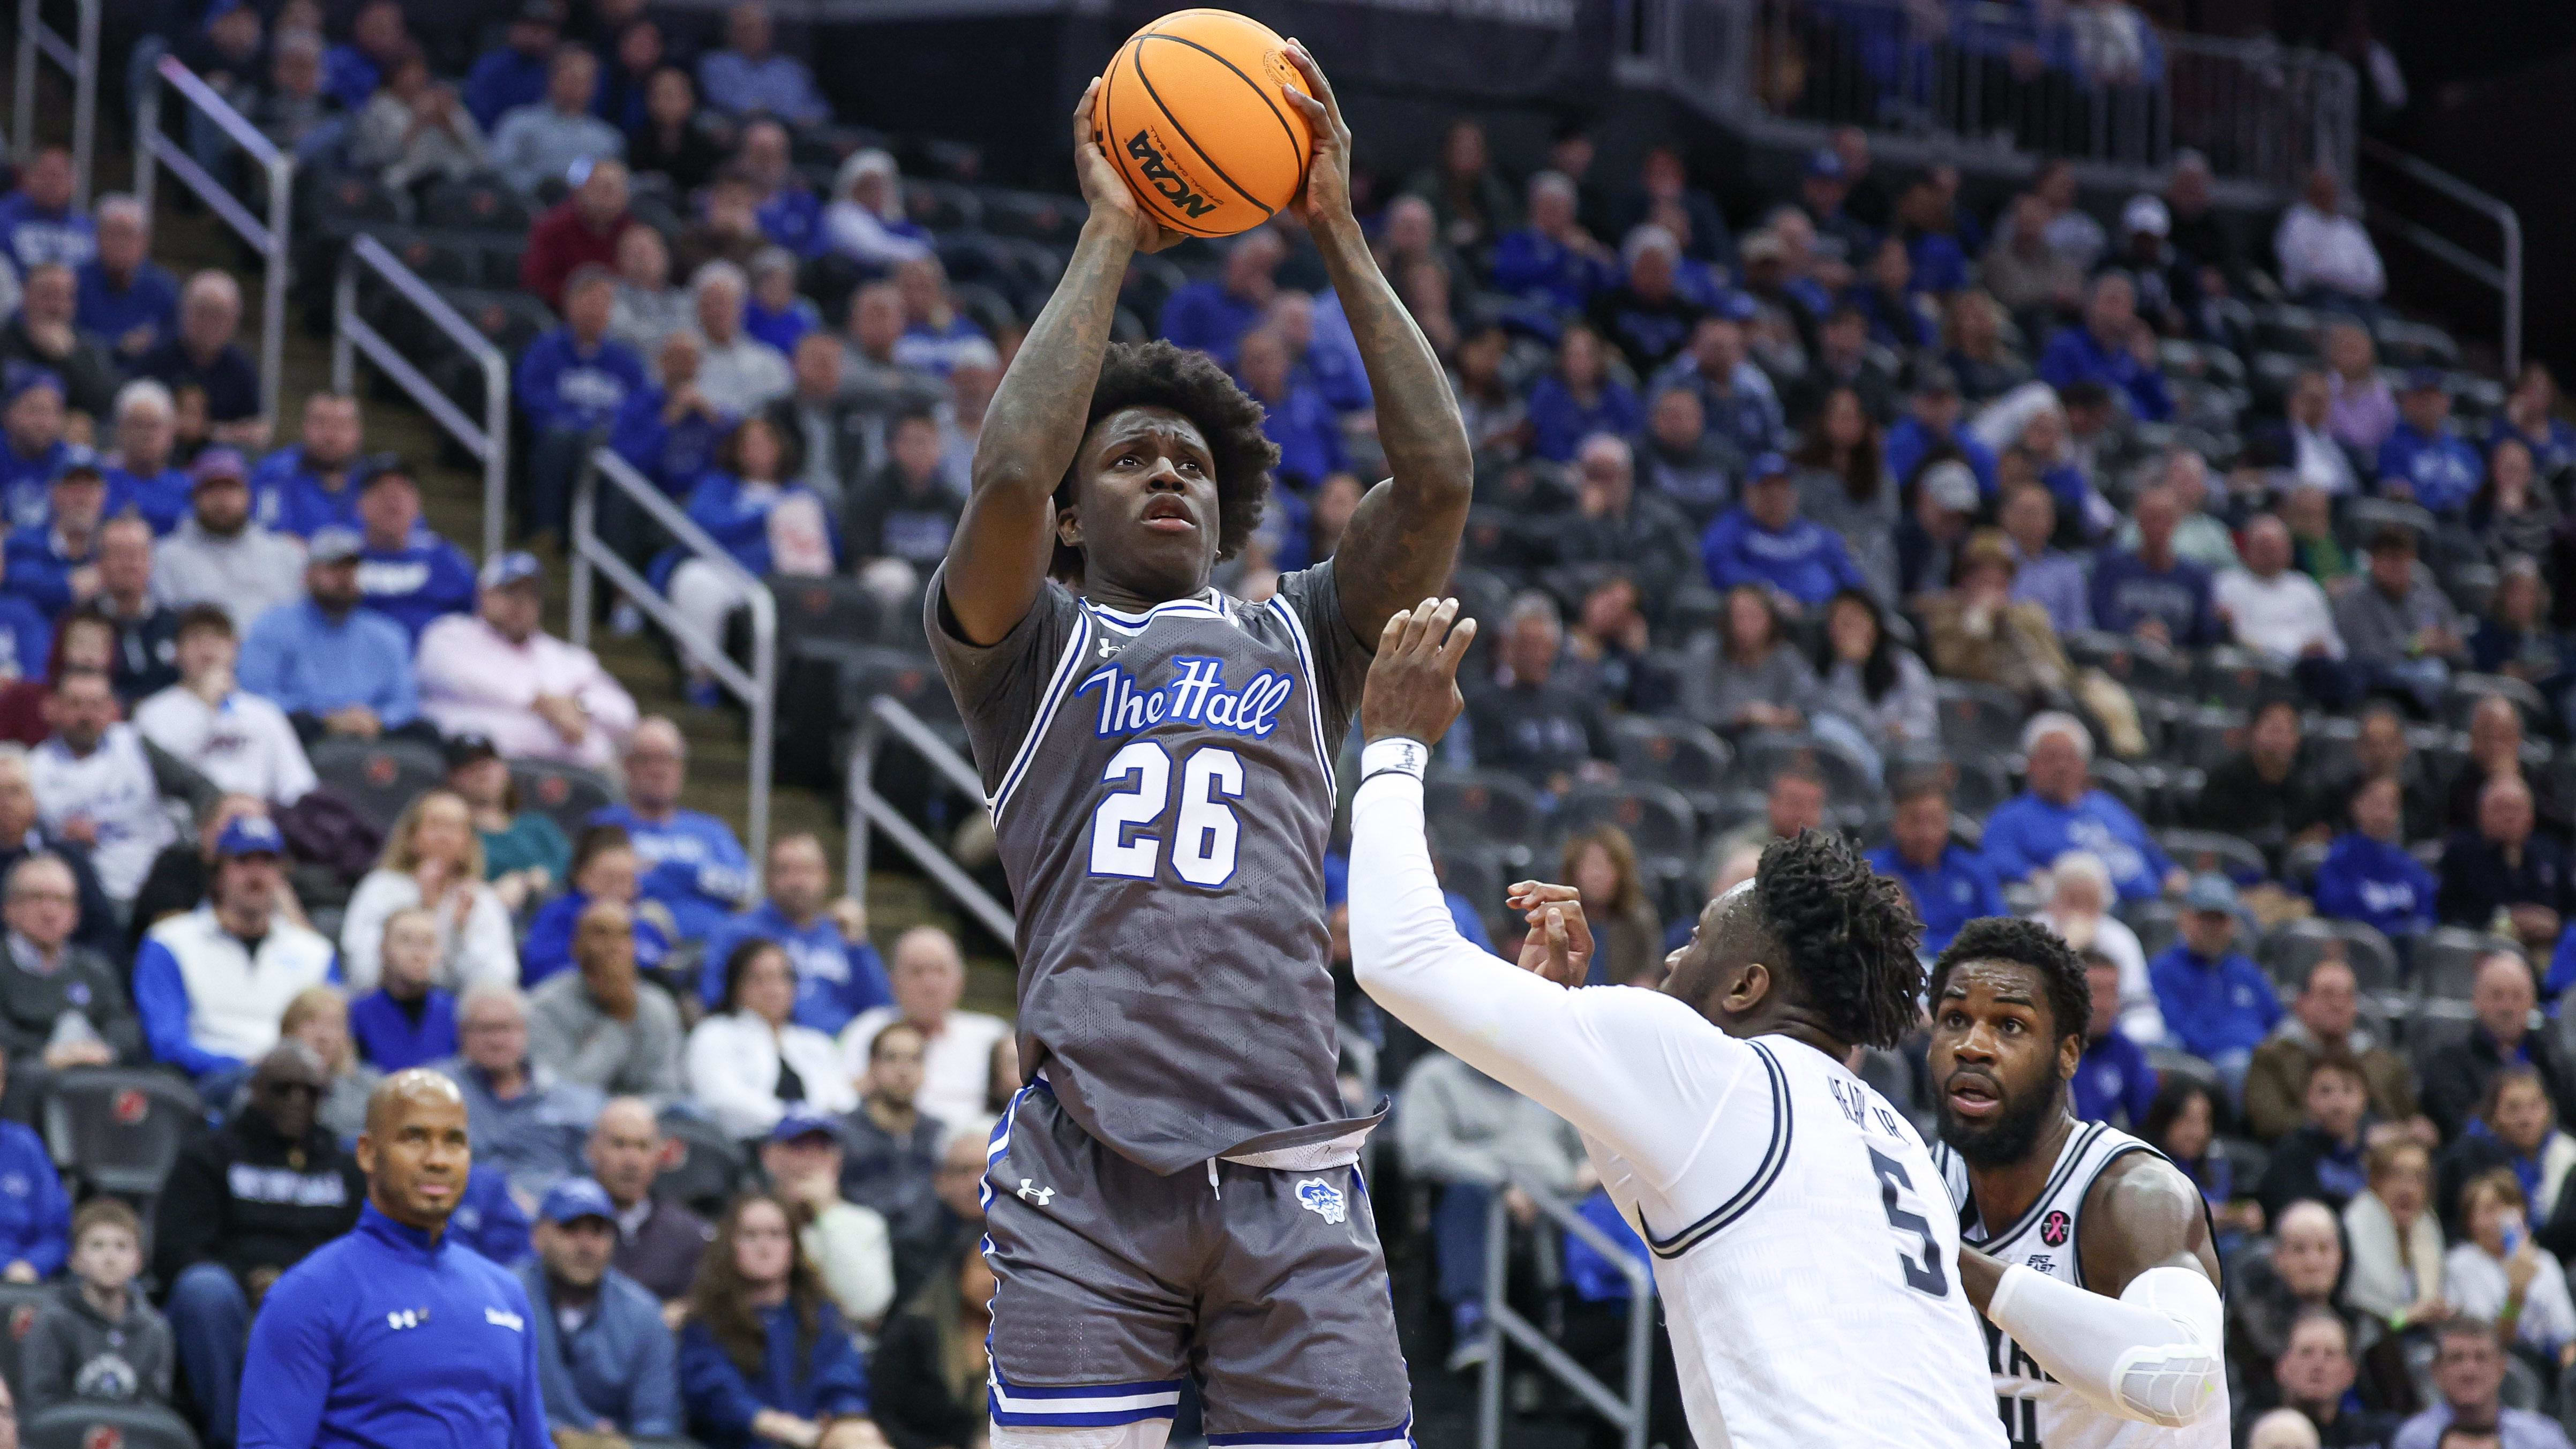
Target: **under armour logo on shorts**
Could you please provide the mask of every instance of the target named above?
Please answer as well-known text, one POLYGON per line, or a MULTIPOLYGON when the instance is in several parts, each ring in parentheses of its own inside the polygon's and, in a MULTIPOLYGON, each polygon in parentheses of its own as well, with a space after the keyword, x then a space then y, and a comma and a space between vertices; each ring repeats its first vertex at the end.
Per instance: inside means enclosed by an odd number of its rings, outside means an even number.
POLYGON ((1307 1178, 1296 1183, 1294 1189, 1296 1196, 1306 1209, 1319 1215, 1330 1225, 1346 1222, 1348 1214, 1345 1196, 1339 1189, 1319 1178, 1307 1178))
POLYGON ((1023 1178, 1015 1196, 1027 1201, 1031 1201, 1042 1208, 1047 1207, 1055 1193, 1056 1189, 1035 1187, 1032 1179, 1023 1178))

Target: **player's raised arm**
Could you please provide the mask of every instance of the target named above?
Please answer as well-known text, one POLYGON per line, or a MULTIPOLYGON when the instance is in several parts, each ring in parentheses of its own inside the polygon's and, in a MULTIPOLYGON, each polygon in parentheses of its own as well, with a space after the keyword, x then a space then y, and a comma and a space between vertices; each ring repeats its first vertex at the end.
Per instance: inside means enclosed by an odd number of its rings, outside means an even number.
POLYGON ((1391 476, 1368 492, 1347 526, 1337 550, 1334 577, 1344 617, 1359 639, 1372 642, 1395 611, 1442 588, 1449 576, 1469 508, 1473 477, 1472 449, 1437 355, 1377 267, 1350 206, 1350 132, 1327 80, 1302 42, 1292 40, 1286 49, 1314 96, 1283 85, 1282 93, 1305 117, 1315 137, 1309 175, 1296 205, 1323 256, 1333 289, 1341 302, 1374 392, 1378 433, 1391 476))
POLYGON ((2172 1427, 2195 1423, 2225 1405, 2224 1312, 2202 1198, 2196 1187, 2164 1158, 2140 1151, 2106 1167, 2086 1199, 2078 1248, 2088 1289, 1963 1247, 1960 1278, 1969 1298, 2044 1370, 2107 1414, 2172 1427))
POLYGON ((1136 251, 1158 251, 1182 239, 1146 216, 1091 133, 1092 92, 1102 83, 1095 77, 1073 114, 1076 170, 1090 214, 1058 287, 1029 331, 989 404, 972 463, 970 496, 950 546, 944 576, 947 606, 968 642, 986 646, 1000 641, 1028 612, 1047 575, 1055 540, 1054 492, 1069 470, 1080 444, 1129 260, 1136 251))
POLYGON ((1426 600, 1389 618, 1378 639, 1363 701, 1363 777, 1353 804, 1349 906, 1355 978, 1377 1003, 1446 1051, 1538 1102, 1617 1151, 1663 1187, 1680 1174, 1701 1146, 1731 1077, 1717 1061, 1731 1045, 1679 1000, 1630 988, 1571 992, 1554 981, 1582 979, 1578 957, 1590 944, 1574 904, 1536 885, 1515 890, 1539 915, 1537 953, 1553 959, 1527 971, 1482 951, 1458 936, 1432 865, 1424 833, 1422 771, 1429 750, 1460 712, 1454 672, 1474 629, 1470 620, 1451 630, 1456 602, 1426 600))

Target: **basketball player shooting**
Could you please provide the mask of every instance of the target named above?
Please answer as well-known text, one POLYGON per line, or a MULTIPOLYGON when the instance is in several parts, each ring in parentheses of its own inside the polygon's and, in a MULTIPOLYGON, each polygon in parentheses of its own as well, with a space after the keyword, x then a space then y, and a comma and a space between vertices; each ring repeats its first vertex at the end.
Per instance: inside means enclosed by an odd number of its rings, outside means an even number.
POLYGON ((2070 1109, 2068 1086, 2081 1059, 2090 1004, 2083 966, 2071 946, 2036 922, 1994 916, 1968 922, 1932 968, 1929 1072, 1938 1089, 1939 1160, 1961 1222, 1960 1277, 1987 1322, 1988 1359, 2000 1414, 2015 1449, 2223 1449, 2229 1442, 2220 1273, 2204 1199, 2185 1174, 2147 1144, 2105 1124, 2079 1122, 2070 1109))
POLYGON ((1893 1045, 1916 1020, 1918 922, 1902 893, 1837 836, 1810 831, 1767 847, 1754 878, 1707 905, 1660 992, 1620 986, 1566 989, 1583 980, 1592 940, 1571 887, 1522 882, 1511 893, 1534 927, 1521 971, 1463 941, 1453 924, 1424 842, 1422 766, 1462 707, 1454 677, 1473 623, 1453 625, 1456 601, 1429 601, 1388 621, 1365 687, 1362 779, 1353 804, 1349 928, 1356 979, 1379 1005, 1478 1070, 1550 1108, 1578 1128, 1606 1189, 1651 1250, 1691 1432, 1701 1444, 1785 1449, 2001 1446, 1973 1314, 1953 1265, 1958 1233, 1914 1126, 1843 1064, 1856 1045, 1893 1045))
POLYGON ((1262 435, 1262 409, 1205 355, 1107 340, 1129 258, 1178 239, 1145 215, 1090 133, 1091 93, 1074 113, 1076 162, 1090 214, 1062 281, 998 385, 973 460, 971 499, 926 603, 931 644, 964 715, 1017 906, 1021 1059, 1033 1073, 997 1128, 987 1157, 988 1257, 996 1273, 989 1388, 994 1449, 1156 1449, 1187 1378, 1200 1384, 1213 1445, 1405 1446, 1410 1399, 1378 1240, 1353 1160, 1385 1110, 1354 1118, 1340 1097, 1322 866, 1336 798, 1332 764, 1387 617, 1446 580, 1469 506, 1471 450, 1435 356, 1375 267, 1349 205, 1349 131, 1314 59, 1296 46, 1289 57, 1319 101, 1282 87, 1313 136, 1312 163, 1294 207, 1317 242, 1364 359, 1391 477, 1366 494, 1332 559, 1287 577, 1261 606, 1223 596, 1209 580, 1255 529, 1278 451, 1262 435))

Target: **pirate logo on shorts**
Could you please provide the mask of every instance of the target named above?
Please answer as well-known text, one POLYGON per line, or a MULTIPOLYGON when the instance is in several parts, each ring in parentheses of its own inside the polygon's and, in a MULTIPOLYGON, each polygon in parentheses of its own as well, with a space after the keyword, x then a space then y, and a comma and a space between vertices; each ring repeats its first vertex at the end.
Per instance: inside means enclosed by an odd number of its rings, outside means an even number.
POLYGON ((1294 1188, 1295 1194, 1306 1210, 1316 1213, 1328 1224, 1340 1224, 1346 1221, 1348 1214, 1345 1196, 1339 1189, 1319 1178, 1309 1178, 1298 1181, 1294 1188))
POLYGON ((2071 1216, 2062 1210, 2052 1210, 2041 1220, 2040 1233, 2043 1242, 2052 1247, 2063 1246, 2068 1240, 2071 1228, 2071 1216))

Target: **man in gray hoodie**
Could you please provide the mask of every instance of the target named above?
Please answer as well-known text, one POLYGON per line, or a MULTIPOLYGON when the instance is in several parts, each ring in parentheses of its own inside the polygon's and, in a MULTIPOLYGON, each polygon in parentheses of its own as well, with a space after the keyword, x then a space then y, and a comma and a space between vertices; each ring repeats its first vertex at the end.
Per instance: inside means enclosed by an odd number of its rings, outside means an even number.
POLYGON ((140 1221, 123 1201, 103 1196, 84 1204, 73 1216, 70 1270, 24 1334, 19 1413, 30 1421, 57 1404, 78 1400, 168 1406, 176 1358, 169 1324, 131 1284, 142 1262, 140 1221))
POLYGON ((153 591, 174 608, 208 602, 226 608, 241 633, 271 607, 300 598, 303 592, 304 550, 294 538, 271 532, 253 518, 247 464, 238 450, 218 447, 203 452, 192 469, 192 513, 159 546, 153 591))

